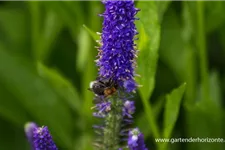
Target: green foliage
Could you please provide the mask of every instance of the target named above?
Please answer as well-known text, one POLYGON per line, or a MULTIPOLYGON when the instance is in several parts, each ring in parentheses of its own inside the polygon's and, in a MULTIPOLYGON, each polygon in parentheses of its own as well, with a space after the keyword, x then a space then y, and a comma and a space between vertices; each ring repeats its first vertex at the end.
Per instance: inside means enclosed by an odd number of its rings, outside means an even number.
POLYGON ((156 71, 156 66, 158 57, 158 53, 157 53, 159 45, 160 31, 157 9, 156 5, 154 1, 150 1, 152 2, 139 2, 137 6, 139 8, 141 8, 141 12, 138 15, 139 18, 141 18, 141 21, 137 22, 137 26, 140 30, 140 39, 138 42, 139 47, 140 51, 138 61, 138 66, 137 71, 141 76, 142 77, 137 77, 137 80, 140 85, 143 85, 143 87, 139 88, 140 95, 143 102, 148 122, 152 129, 155 137, 159 137, 159 132, 157 127, 155 121, 151 106, 148 100, 150 97, 154 88, 155 81, 154 79, 156 71), (149 16, 151 19, 148 18, 143 16, 149 16))
MULTIPOLYGON (((93 47, 98 45, 95 41, 100 39, 96 32, 101 32, 102 19, 97 15, 103 12, 103 5, 97 1, 82 2, 78 1, 32 2, 14 2, 6 1, 0 3, 0 138, 0 149, 7 150, 28 150, 29 146, 24 136, 23 127, 27 121, 34 121, 41 125, 47 125, 60 149, 77 150, 93 150, 92 142, 95 138, 91 127, 96 121, 92 116, 92 105, 93 94, 87 90, 90 82, 96 78, 97 70, 94 60, 96 59, 97 49, 93 47)), ((136 72, 140 75, 135 78, 140 86, 134 99, 136 104, 135 123, 144 134, 147 146, 151 149, 165 150, 169 149, 177 150, 181 149, 190 150, 223 150, 225 146, 221 143, 156 143, 154 138, 178 138, 182 137, 217 138, 225 138, 224 125, 224 105, 225 73, 224 68, 225 60, 225 18, 224 14, 225 2, 219 1, 196 2, 184 1, 179 2, 163 1, 136 1, 136 7, 141 9, 137 16, 140 20, 135 21, 139 33, 137 43, 138 54, 136 72)))
POLYGON ((43 121, 53 130, 61 142, 67 146, 70 147, 72 143, 70 139, 71 135, 70 134, 72 130, 72 119, 71 114, 63 102, 60 98, 46 82, 44 82, 42 78, 38 76, 34 65, 30 64, 25 59, 21 60, 10 55, 5 50, 1 49, 0 52, 0 63, 6 65, 0 65, 0 78, 2 83, 6 88, 6 89, 10 91, 12 95, 15 95, 21 105, 28 111, 30 115, 34 117, 34 119, 38 121, 38 123, 43 121), (60 129, 64 126, 64 130, 60 129))
MULTIPOLYGON (((185 90, 186 84, 185 82, 184 84, 179 87, 178 88, 173 90, 171 93, 166 96, 166 101, 164 115, 164 120, 163 133, 163 137, 166 138, 171 138, 171 134, 172 132, 178 117, 182 98, 185 90)), ((168 143, 163 143, 162 149, 166 149, 168 143)))
POLYGON ((164 126, 163 137, 168 138, 171 136, 172 130, 173 129, 175 124, 178 117, 179 111, 180 106, 183 94, 185 90, 185 85, 187 84, 184 84, 179 87, 171 92, 171 93, 166 96, 166 101, 164 115, 164 126))

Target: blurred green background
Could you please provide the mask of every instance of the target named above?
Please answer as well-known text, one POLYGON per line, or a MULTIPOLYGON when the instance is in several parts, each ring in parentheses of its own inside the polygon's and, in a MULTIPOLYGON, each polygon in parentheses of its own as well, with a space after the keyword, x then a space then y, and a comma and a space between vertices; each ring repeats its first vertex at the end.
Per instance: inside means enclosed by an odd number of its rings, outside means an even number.
MULTIPOLYGON (((92 116, 92 104, 93 94, 87 90, 90 81, 94 80, 97 74, 97 68, 94 62, 97 53, 95 40, 99 39, 95 32, 101 32, 102 19, 97 15, 104 11, 102 3, 98 1, 87 2, 73 1, 39 2, 22 2, 0 1, 0 150, 25 150, 30 148, 24 134, 24 124, 28 121, 33 121, 41 125, 47 125, 60 149, 65 150, 91 150, 94 136, 92 126, 96 121, 92 116)), ((194 150, 225 150, 225 143, 156 143, 154 138, 165 137, 175 137, 225 138, 224 124, 225 56, 225 2, 193 2, 148 1, 144 2, 135 2, 137 7, 142 10, 137 14, 141 21, 136 21, 139 34, 138 46, 139 52, 137 73, 142 77, 137 77, 138 83, 142 85, 135 96, 136 109, 134 127, 138 126, 144 134, 147 146, 151 149, 194 150)))

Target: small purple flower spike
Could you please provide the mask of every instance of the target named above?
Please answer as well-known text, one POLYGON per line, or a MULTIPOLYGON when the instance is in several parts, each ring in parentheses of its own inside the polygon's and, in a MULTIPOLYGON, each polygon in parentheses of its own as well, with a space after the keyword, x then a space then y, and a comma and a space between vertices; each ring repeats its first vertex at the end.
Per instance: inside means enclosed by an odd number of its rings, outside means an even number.
POLYGON ((38 127, 36 123, 32 122, 28 122, 27 124, 26 122, 24 129, 25 127, 25 133, 27 137, 28 141, 32 143, 33 139, 33 133, 34 129, 38 127))
POLYGON ((128 146, 130 150, 148 150, 145 145, 144 141, 144 137, 142 133, 140 132, 138 128, 136 128, 130 131, 129 132, 128 142, 128 146))
POLYGON ((26 123, 24 127, 26 136, 31 146, 31 149, 34 150, 35 150, 33 143, 33 131, 37 128, 38 128, 37 124, 33 122, 30 122, 26 123))
POLYGON ((134 42, 135 37, 138 33, 135 26, 134 21, 138 19, 134 17, 140 9, 135 8, 134 4, 134 0, 104 0, 103 3, 105 6, 105 12, 99 16, 103 16, 104 20, 103 22, 103 26, 100 43, 99 53, 97 62, 97 66, 99 66, 99 75, 103 77, 109 78, 113 77, 113 80, 118 83, 120 87, 124 87, 127 92, 135 91, 136 87, 136 83, 134 79, 134 70, 136 66, 136 52, 137 54, 136 46, 134 42))
POLYGON ((33 133, 33 144, 35 148, 35 150, 58 150, 58 149, 55 144, 52 138, 52 137, 49 132, 48 127, 45 126, 36 128, 35 129, 33 133))

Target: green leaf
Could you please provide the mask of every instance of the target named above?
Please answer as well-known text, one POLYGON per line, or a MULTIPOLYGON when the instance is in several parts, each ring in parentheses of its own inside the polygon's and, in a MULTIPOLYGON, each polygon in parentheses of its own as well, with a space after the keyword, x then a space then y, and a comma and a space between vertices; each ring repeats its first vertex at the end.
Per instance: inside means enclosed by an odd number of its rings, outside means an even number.
MULTIPOLYGON (((150 136, 152 132, 150 128, 146 128, 146 123, 145 123, 147 119, 147 117, 145 113, 143 112, 142 112, 136 117, 136 121, 135 121, 137 125, 144 134, 144 135, 146 139, 150 136)), ((153 106, 153 110, 154 118, 157 120, 158 119, 161 112, 163 108, 164 104, 165 101, 164 96, 159 97, 156 101, 156 102, 153 106)))
POLYGON ((93 145, 89 144, 86 143, 92 143, 93 141, 92 136, 91 136, 88 134, 84 134, 80 137, 75 139, 74 143, 75 143, 74 149, 77 150, 77 149, 82 150, 92 150, 93 149, 93 145))
POLYGON ((201 81, 202 87, 201 86, 202 94, 202 101, 206 102, 210 100, 209 97, 210 97, 209 93, 210 94, 209 78, 208 71, 208 61, 206 44, 206 40, 205 25, 204 27, 205 21, 205 11, 204 11, 205 6, 203 1, 197 1, 196 3, 196 7, 197 25, 196 42, 198 53, 197 53, 199 57, 199 65, 201 81))
POLYGON ((163 17, 164 14, 172 1, 168 1, 170 0, 166 1, 156 1, 157 8, 158 10, 158 14, 160 22, 162 21, 163 17))
POLYGON ((81 11, 79 4, 81 2, 71 2, 59 1, 55 1, 53 2, 46 2, 42 3, 47 7, 45 8, 53 10, 62 21, 69 27, 70 31, 71 32, 74 39, 76 39, 76 36, 79 31, 79 30, 82 26, 83 23, 84 25, 83 18, 83 17, 79 16, 83 14, 81 11), (77 21, 78 20, 80 21, 77 21))
POLYGON ((51 48, 54 43, 56 38, 59 34, 62 29, 63 25, 61 21, 56 14, 52 11, 47 11, 47 13, 44 21, 44 25, 43 29, 45 29, 40 33, 40 37, 38 41, 37 40, 35 46, 37 47, 36 50, 36 58, 39 60, 46 60, 48 57, 52 49, 51 48))
POLYGON ((209 81, 210 87, 210 91, 211 101, 212 99, 214 103, 219 107, 223 106, 222 105, 222 101, 223 101, 222 97, 221 84, 220 85, 221 81, 220 83, 219 73, 216 71, 214 71, 210 73, 209 81))
POLYGON ((190 12, 190 7, 187 2, 182 2, 183 4, 183 10, 182 15, 183 19, 183 23, 182 25, 179 21, 179 17, 173 9, 170 9, 164 17, 164 19, 162 25, 162 31, 161 29, 162 34, 161 43, 159 52, 160 56, 160 60, 172 71, 178 82, 187 82, 187 87, 185 94, 185 103, 192 104, 193 104, 196 98, 196 87, 197 83, 196 70, 196 55, 194 47, 191 41, 193 38, 193 31, 192 16, 190 12))
POLYGON ((83 10, 81 6, 83 5, 87 5, 81 1, 62 1, 60 2, 61 4, 59 5, 63 6, 63 7, 67 12, 68 10, 68 15, 70 15, 75 18, 76 18, 77 22, 77 24, 81 25, 82 24, 85 22, 85 14, 86 16, 85 12, 84 14, 85 10, 83 10))
POLYGON ((13 52, 16 53, 22 53, 26 55, 26 56, 30 56, 30 54, 27 48, 29 47, 29 25, 27 24, 27 20, 26 16, 27 12, 24 9, 12 7, 1 7, 0 12, 0 30, 1 34, 0 37, 0 41, 3 42, 8 49, 8 50, 13 52))
POLYGON ((9 124, 11 123, 4 120, 3 121, 1 117, 0 119, 0 126, 1 124, 0 133, 0 149, 3 150, 11 150, 15 149, 22 150, 30 150, 30 145, 29 145, 25 135, 24 136, 24 131, 23 127, 18 127, 12 124, 9 124))
POLYGON ((0 116, 4 118, 10 122, 12 122, 14 124, 21 126, 23 126, 24 122, 26 122, 28 119, 27 111, 25 110, 24 109, 24 108, 9 91, 4 88, 0 80, 0 112, 0 116))
POLYGON ((39 75, 45 79, 49 81, 49 82, 55 90, 65 101, 68 105, 68 107, 71 107, 75 113, 80 114, 80 111, 79 111, 81 107, 81 100, 77 91, 69 81, 56 70, 52 69, 51 69, 40 63, 38 63, 37 66, 39 75))
POLYGON ((88 31, 89 35, 90 34, 94 41, 99 40, 100 36, 98 35, 96 34, 98 33, 96 33, 90 29, 85 25, 82 26, 88 31))
POLYGON ((51 47, 53 43, 58 35, 62 28, 62 22, 55 12, 50 9, 46 9, 46 14, 42 14, 41 7, 42 6, 40 2, 36 2, 32 1, 30 2, 28 2, 31 15, 32 15, 31 20, 31 25, 32 43, 33 55, 37 60, 41 61, 45 60, 48 56, 51 50, 51 47), (43 16, 42 18, 40 17, 43 16))
POLYGON ((179 111, 182 98, 186 87, 186 82, 179 87, 178 88, 173 90, 171 93, 166 96, 166 101, 164 115, 164 124, 163 137, 168 138, 170 138, 171 134, 176 122, 177 118, 179 114, 179 111))
POLYGON ((40 4, 38 1, 31 1, 33 2, 28 2, 28 4, 31 16, 31 34, 32 40, 31 38, 32 44, 32 49, 34 58, 39 58, 38 54, 39 52, 38 50, 40 38, 40 32, 41 20, 42 22, 40 15, 41 17, 40 4))
MULTIPOLYGON (((202 84, 199 85, 198 91, 197 95, 198 95, 196 103, 195 103, 191 105, 185 105, 186 117, 186 136, 189 137, 200 137, 204 138, 207 137, 211 138, 218 137, 224 137, 222 132, 224 124, 223 119, 224 121, 224 112, 221 107, 222 98, 221 91, 219 76, 217 72, 213 70, 209 75, 210 94, 209 100, 211 101, 204 102, 203 99, 201 88, 202 88, 202 84)), ((206 144, 198 143, 190 143, 187 148, 191 150, 192 149, 202 149, 207 150, 216 149, 220 150, 224 149, 224 144, 220 143, 204 143, 206 144)))
POLYGON ((87 126, 83 126, 85 130, 90 129, 88 126, 88 124, 93 124, 93 117, 89 114, 93 114, 92 113, 91 107, 93 107, 93 103, 92 101, 94 96, 92 92, 88 90, 89 85, 91 81, 95 80, 97 76, 97 68, 94 61, 93 61, 95 58, 95 54, 94 52, 90 52, 88 56, 88 59, 85 70, 83 73, 82 84, 81 88, 82 90, 82 96, 83 104, 82 109, 81 111, 84 116, 82 117, 86 122, 87 120, 87 126))
MULTIPOLYGON (((191 8, 188 2, 183 2, 183 13, 182 11, 183 19, 183 29, 181 30, 182 36, 183 41, 184 41, 183 50, 183 52, 184 50, 182 59, 179 60, 179 62, 183 61, 183 67, 181 67, 179 75, 179 78, 181 82, 186 81, 187 83, 187 85, 185 95, 185 103, 188 104, 192 105, 194 104, 196 99, 197 83, 197 79, 196 58, 195 47, 192 43, 192 38, 194 34, 193 28, 194 28, 193 20, 193 16, 191 13, 191 8)), ((178 64, 177 62, 176 64, 172 64, 174 65, 178 64)))
POLYGON ((203 25, 207 26, 204 28, 206 28, 206 32, 209 33, 210 33, 221 27, 223 28, 223 27, 225 20, 224 11, 225 7, 224 2, 220 1, 209 1, 205 3, 205 7, 206 11, 205 10, 206 16, 207 16, 205 20, 205 24, 203 25))
MULTIPOLYGON (((90 50, 92 50, 90 46, 91 46, 91 43, 89 35, 86 30, 82 28, 79 36, 78 45, 78 49, 76 61, 76 67, 80 72, 84 70, 88 60, 89 59, 91 58, 88 58, 88 54, 90 53, 90 50)), ((97 49, 96 50, 97 52, 97 49)))
MULTIPOLYGON (((184 108, 186 108, 185 125, 186 137, 213 138, 224 138, 224 133, 222 132, 224 128, 224 111, 217 105, 213 102, 209 100, 209 103, 203 103, 201 102, 191 106, 187 107, 184 108)), ((190 150, 196 149, 203 150, 212 150, 214 149, 219 150, 223 150, 225 147, 224 148, 224 143, 216 143, 218 142, 212 143, 205 143, 198 142, 194 143, 190 143, 187 145, 187 149, 190 150)))
POLYGON ((179 18, 175 11, 174 10, 170 10, 164 17, 164 19, 161 27, 162 27, 161 33, 162 33, 161 43, 159 52, 160 58, 175 74, 178 80, 183 82, 183 77, 185 72, 185 66, 184 68, 185 63, 184 61, 186 56, 184 52, 184 42, 182 36, 182 29, 180 24, 179 23, 179 18))
POLYGON ((51 86, 37 74, 35 65, 31 62, 28 61, 24 58, 20 56, 16 55, 12 55, 6 51, 0 48, 0 81, 6 88, 9 91, 16 97, 18 101, 29 113, 37 122, 38 124, 43 125, 48 125, 52 133, 57 141, 64 147, 71 149, 72 143, 71 137, 72 127, 72 117, 70 112, 68 108, 65 104, 62 99, 51 87, 51 86))
POLYGON ((139 88, 140 93, 143 99, 149 99, 154 88, 156 67, 157 65, 158 55, 158 51, 160 36, 160 27, 158 19, 157 10, 157 9, 154 2, 150 1, 151 2, 139 2, 137 7, 141 9, 141 11, 137 14, 141 21, 137 21, 137 27, 140 33, 139 34, 140 39, 138 41, 138 47, 140 51, 139 55, 138 56, 138 65, 137 72, 142 76, 139 78, 137 78, 138 83, 144 87, 139 88), (145 16, 149 16, 149 18, 147 17, 145 16))
POLYGON ((219 34, 219 42, 221 43, 222 47, 223 53, 225 53, 225 41, 224 43, 225 39, 225 35, 224 32, 225 34, 225 29, 224 28, 220 28, 219 32, 218 30, 219 34))
POLYGON ((137 22, 137 26, 139 33, 138 47, 140 51, 138 55, 138 61, 137 59, 138 64, 137 73, 141 75, 141 77, 137 77, 136 79, 140 85, 143 85, 143 87, 139 88, 140 95, 142 99, 147 117, 150 125, 152 129, 154 137, 159 137, 159 133, 150 104, 148 101, 151 96, 155 83, 155 76, 158 57, 158 50, 160 38, 160 28, 158 16, 158 11, 154 1, 143 2, 141 1, 139 2, 138 3, 137 8, 139 8, 142 10, 138 13, 138 17, 141 19, 137 22))

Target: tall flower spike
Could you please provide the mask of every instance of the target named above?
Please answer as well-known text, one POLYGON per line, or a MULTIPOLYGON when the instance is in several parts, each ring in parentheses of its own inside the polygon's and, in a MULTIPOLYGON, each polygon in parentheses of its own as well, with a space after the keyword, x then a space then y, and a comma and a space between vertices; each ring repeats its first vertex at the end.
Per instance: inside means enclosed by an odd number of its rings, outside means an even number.
POLYGON ((136 128, 130 131, 129 132, 128 142, 128 146, 130 150, 148 150, 145 145, 144 141, 144 137, 142 133, 140 132, 138 128, 136 128))
POLYGON ((134 0, 103 0, 103 4, 105 5, 105 12, 99 16, 104 18, 103 27, 101 35, 101 40, 99 40, 100 47, 97 47, 99 52, 98 55, 97 65, 99 68, 99 75, 95 81, 91 83, 91 91, 95 93, 94 103, 95 105, 95 111, 93 115, 98 118, 104 119, 103 124, 101 125, 93 126, 98 136, 94 145, 98 147, 99 150, 121 150, 126 147, 128 135, 129 127, 133 122, 132 115, 135 110, 134 102, 127 100, 130 93, 136 90, 137 85, 134 79, 135 72, 134 71, 136 62, 136 54, 137 50, 135 49, 136 45, 134 44, 135 36, 137 33, 134 22, 137 18, 135 16, 139 10, 134 7, 134 0))
POLYGON ((105 12, 101 15, 104 19, 103 25, 103 29, 100 42, 101 46, 99 49, 99 53, 97 62, 97 66, 100 66, 99 73, 100 76, 108 78, 112 77, 118 83, 120 87, 124 87, 127 92, 131 92, 135 90, 137 86, 134 80, 134 71, 135 67, 136 51, 134 42, 134 38, 137 33, 138 35, 134 22, 136 20, 135 16, 139 10, 134 6, 134 0, 104 0, 102 4, 105 4, 105 12))
POLYGON ((48 129, 48 127, 44 126, 43 127, 39 127, 34 129, 33 134, 33 144, 35 148, 35 150, 58 150, 58 148, 56 146, 48 129))

